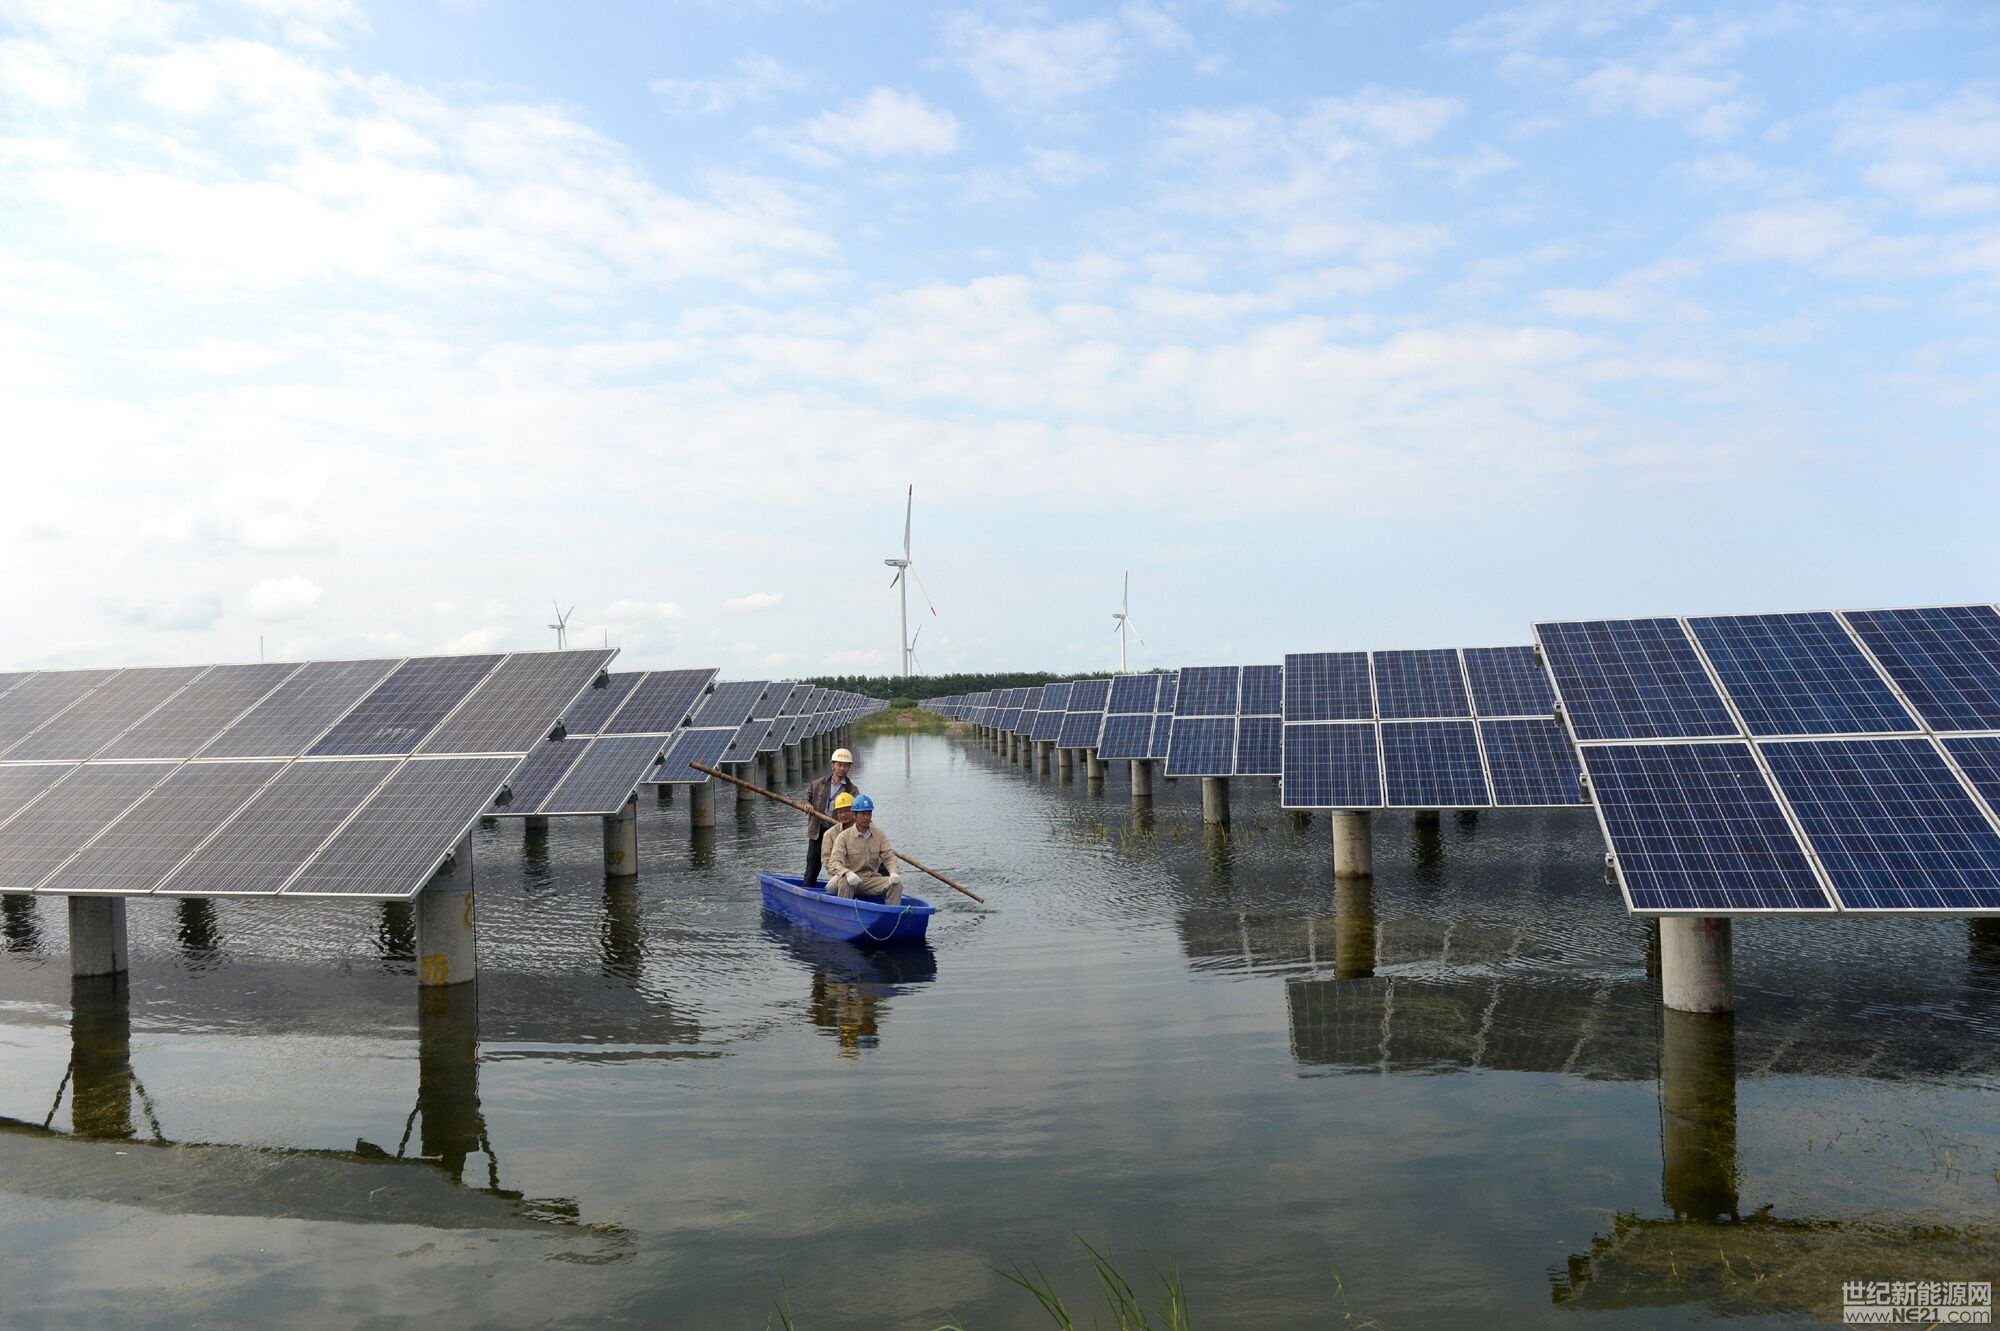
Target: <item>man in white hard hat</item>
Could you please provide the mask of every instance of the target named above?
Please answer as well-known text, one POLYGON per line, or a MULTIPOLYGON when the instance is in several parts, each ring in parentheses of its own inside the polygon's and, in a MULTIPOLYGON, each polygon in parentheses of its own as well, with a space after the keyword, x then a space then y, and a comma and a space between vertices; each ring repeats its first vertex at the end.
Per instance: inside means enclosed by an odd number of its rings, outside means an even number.
MULTIPOLYGON (((843 792, 856 799, 861 794, 849 777, 854 755, 844 747, 835 750, 831 757, 831 772, 816 779, 808 786, 805 802, 809 807, 831 816, 835 814, 835 802, 843 792)), ((806 832, 808 842, 804 883, 809 888, 817 881, 822 865, 822 839, 828 827, 827 823, 809 816, 806 832)))

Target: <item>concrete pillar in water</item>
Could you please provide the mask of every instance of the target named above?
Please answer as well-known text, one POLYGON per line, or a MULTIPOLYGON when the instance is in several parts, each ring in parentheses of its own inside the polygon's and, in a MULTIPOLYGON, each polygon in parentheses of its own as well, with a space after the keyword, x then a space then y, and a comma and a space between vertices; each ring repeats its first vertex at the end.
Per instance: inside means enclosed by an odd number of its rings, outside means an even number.
POLYGON ((1733 1011, 1732 924, 1728 917, 1669 916, 1660 918, 1662 1001, 1666 1007, 1680 1012, 1713 1014, 1733 1011))
POLYGON ((470 837, 461 841, 450 860, 416 896, 416 925, 419 986, 427 988, 452 986, 476 979, 476 929, 474 909, 474 871, 470 837))
POLYGON ((636 797, 628 800, 619 813, 603 817, 603 853, 605 876, 614 878, 631 877, 638 873, 638 823, 636 797))
POLYGON ((1372 878, 1360 877, 1338 881, 1335 888, 1335 950, 1334 971, 1336 979, 1359 979, 1374 976, 1377 948, 1377 925, 1372 903, 1372 878))
POLYGON ((783 747, 785 779, 788 784, 797 784, 801 779, 801 758, 800 745, 791 744, 783 747))
POLYGON ((665 807, 671 805, 672 799, 673 785, 662 783, 654 786, 657 807, 665 807))
POLYGON ((1662 1155, 1662 1200, 1677 1218, 1709 1223, 1737 1217, 1737 1118, 1733 1013, 1695 1013, 1670 1009, 1662 1012, 1660 1060, 1662 1155))
POLYGON ((72 978, 72 1042, 70 1106, 72 1128, 79 1138, 122 1139, 134 1136, 132 1108, 135 1081, 130 1056, 130 1012, 126 978, 122 974, 72 978))
POLYGON ((1141 799, 1151 799, 1153 795, 1154 764, 1152 760, 1144 759, 1132 759, 1129 764, 1132 797, 1136 800, 1141 799))
POLYGON ((1075 751, 1068 748, 1057 749, 1057 764, 1059 778, 1065 780, 1073 779, 1075 764, 1075 751))
POLYGON ((128 960, 127 944, 126 901, 119 897, 73 897, 68 898, 72 977, 80 978, 99 977, 125 974, 128 960))
POLYGON ((712 828, 716 826, 715 798, 716 783, 711 779, 689 786, 689 802, 691 826, 697 828, 712 828))
POLYGON ((1205 824, 1225 826, 1229 824, 1229 780, 1222 777, 1204 777, 1201 781, 1203 818, 1205 824))
POLYGON ((478 1030, 476 986, 425 990, 419 998, 419 1081, 417 1107, 420 1129, 418 1155, 439 1161, 452 1179, 461 1181, 468 1156, 488 1149, 478 1090, 478 1030))
POLYGON ((1053 741, 1035 741, 1034 746, 1036 754, 1036 770, 1041 776, 1050 774, 1053 764, 1053 741))
POLYGON ((549 826, 549 820, 546 816, 530 815, 523 819, 524 837, 546 836, 549 826))
POLYGON ((1106 770, 1104 762, 1098 755, 1096 749, 1085 750, 1086 774, 1087 780, 1091 782, 1102 783, 1106 776, 1106 770))
POLYGON ((1372 817, 1367 811, 1333 811, 1330 817, 1335 878, 1345 879, 1364 878, 1372 875, 1372 817))
POLYGON ((1414 826, 1436 828, 1440 823, 1440 811, 1436 809, 1417 809, 1412 811, 1412 822, 1414 826))
MULTIPOLYGON (((755 774, 752 763, 738 763, 731 766, 730 773, 741 781, 755 782, 755 774)), ((750 789, 738 785, 733 787, 738 807, 753 804, 757 797, 750 789)))

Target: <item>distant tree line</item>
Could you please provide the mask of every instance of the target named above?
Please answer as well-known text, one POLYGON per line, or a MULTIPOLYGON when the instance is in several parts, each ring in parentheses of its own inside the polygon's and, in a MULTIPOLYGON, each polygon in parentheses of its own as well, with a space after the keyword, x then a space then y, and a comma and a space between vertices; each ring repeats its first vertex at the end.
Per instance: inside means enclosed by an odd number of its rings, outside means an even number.
POLYGON ((849 675, 814 677, 802 681, 817 686, 848 691, 871 697, 887 699, 898 704, 911 704, 929 699, 1004 688, 1029 687, 1084 678, 1110 678, 1113 672, 1074 673, 1024 672, 998 672, 914 676, 910 677, 849 675))

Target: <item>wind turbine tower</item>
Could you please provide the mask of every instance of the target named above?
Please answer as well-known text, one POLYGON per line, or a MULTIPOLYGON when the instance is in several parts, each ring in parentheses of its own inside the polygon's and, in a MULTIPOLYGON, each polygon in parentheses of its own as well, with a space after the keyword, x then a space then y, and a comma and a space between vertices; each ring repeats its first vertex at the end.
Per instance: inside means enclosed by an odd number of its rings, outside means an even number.
POLYGON ((1129 570, 1124 574, 1124 587, 1121 603, 1121 611, 1113 614, 1115 625, 1114 631, 1120 638, 1120 654, 1119 669, 1120 673, 1127 673, 1127 651, 1126 636, 1128 632, 1143 646, 1144 642, 1129 614, 1129 570))
POLYGON ((906 496, 906 518, 902 557, 885 559, 884 564, 897 570, 891 584, 891 588, 899 588, 899 653, 902 678, 909 678, 912 672, 913 643, 907 627, 907 601, 908 579, 915 580, 933 617, 937 615, 936 607, 931 601, 919 575, 915 573, 911 550, 911 528, 914 488, 912 483, 906 496))

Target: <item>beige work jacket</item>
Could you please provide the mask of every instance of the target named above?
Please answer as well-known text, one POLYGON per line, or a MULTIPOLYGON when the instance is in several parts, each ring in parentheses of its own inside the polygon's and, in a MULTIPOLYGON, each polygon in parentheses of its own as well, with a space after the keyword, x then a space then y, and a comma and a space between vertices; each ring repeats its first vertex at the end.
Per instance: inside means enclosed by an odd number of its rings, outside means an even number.
POLYGON ((850 872, 885 876, 897 872, 898 860, 887 837, 879 826, 874 826, 864 835, 857 826, 845 827, 823 852, 823 861, 829 874, 850 872))

